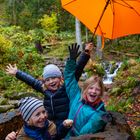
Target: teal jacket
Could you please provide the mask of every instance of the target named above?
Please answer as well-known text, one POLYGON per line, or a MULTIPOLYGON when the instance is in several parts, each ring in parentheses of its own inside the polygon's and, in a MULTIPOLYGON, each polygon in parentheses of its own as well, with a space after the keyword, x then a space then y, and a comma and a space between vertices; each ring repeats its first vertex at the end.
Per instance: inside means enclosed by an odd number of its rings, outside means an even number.
POLYGON ((81 97, 81 90, 75 78, 76 62, 73 60, 68 59, 67 62, 64 73, 64 77, 66 88, 67 93, 70 100, 70 110, 68 118, 73 120, 74 122, 73 127, 69 133, 68 134, 66 139, 70 136, 77 136, 85 134, 94 133, 101 131, 104 127, 106 123, 102 118, 102 115, 106 114, 106 112, 101 110, 101 109, 104 105, 103 103, 98 106, 98 108, 94 109, 90 106, 82 102, 81 97))

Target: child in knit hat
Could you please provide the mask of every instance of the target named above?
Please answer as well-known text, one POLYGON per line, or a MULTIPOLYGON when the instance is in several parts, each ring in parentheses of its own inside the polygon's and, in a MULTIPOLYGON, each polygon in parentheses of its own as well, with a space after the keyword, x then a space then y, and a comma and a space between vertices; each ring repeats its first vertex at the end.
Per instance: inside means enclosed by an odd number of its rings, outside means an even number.
MULTIPOLYGON (((45 108, 48 112, 48 119, 53 121, 58 127, 60 123, 61 123, 68 117, 69 109, 69 99, 66 93, 65 85, 63 82, 63 78, 62 74, 60 70, 56 65, 52 64, 46 65, 43 71, 43 81, 36 79, 30 75, 24 72, 17 69, 16 65, 12 66, 13 65, 9 64, 6 69, 7 74, 13 75, 17 78, 31 86, 36 90, 44 94, 44 106, 45 108)), ((87 45, 86 43, 85 49, 81 54, 77 63, 75 74, 77 82, 78 81, 82 73, 84 68, 88 61, 90 57, 90 53, 93 47, 93 45, 92 43, 88 43, 87 45)), ((79 45, 77 45, 76 43, 71 45, 73 49, 73 50, 78 51, 79 45)))
POLYGON ((18 134, 15 132, 14 131, 7 135, 8 136, 4 139, 7 140, 27 140, 53 140, 57 139, 58 140, 62 138, 70 129, 73 123, 73 121, 71 120, 64 120, 57 130, 56 129, 55 125, 47 119, 48 117, 48 115, 43 105, 43 101, 33 97, 26 97, 22 99, 21 100, 19 104, 19 110, 23 119, 24 123, 24 125, 18 134), (49 131, 51 128, 51 134, 49 131))

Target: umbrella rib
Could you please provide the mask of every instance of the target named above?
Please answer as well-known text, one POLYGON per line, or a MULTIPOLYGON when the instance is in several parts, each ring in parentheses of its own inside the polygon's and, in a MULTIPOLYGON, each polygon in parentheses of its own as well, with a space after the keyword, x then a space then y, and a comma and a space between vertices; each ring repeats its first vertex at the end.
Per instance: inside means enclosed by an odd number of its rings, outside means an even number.
POLYGON ((140 13, 137 11, 136 11, 134 7, 133 7, 125 1, 124 0, 120 0, 125 4, 118 3, 120 2, 114 1, 114 2, 118 4, 131 9, 135 11, 138 16, 140 16, 140 13))
POLYGON ((111 35, 113 39, 114 26, 115 22, 114 23, 115 16, 114 3, 112 0, 111 1, 110 6, 112 3, 111 10, 112 8, 113 18, 113 23, 112 27, 113 25, 112 31, 112 35, 111 35))
POLYGON ((110 1, 111 0, 107 0, 106 4, 103 10, 99 20, 95 28, 93 35, 94 36, 98 27, 103 16, 108 5, 110 1))
POLYGON ((63 5, 64 6, 69 5, 69 4, 74 2, 75 1, 77 0, 73 0, 63 5))

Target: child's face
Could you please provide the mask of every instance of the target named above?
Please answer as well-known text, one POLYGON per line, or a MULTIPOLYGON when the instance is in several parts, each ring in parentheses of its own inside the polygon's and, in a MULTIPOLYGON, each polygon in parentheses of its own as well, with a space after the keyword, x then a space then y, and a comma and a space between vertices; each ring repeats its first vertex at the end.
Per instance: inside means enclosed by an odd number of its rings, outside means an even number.
POLYGON ((45 121, 47 120, 48 116, 46 111, 44 107, 42 106, 38 108, 32 115, 29 120, 29 125, 41 128, 45 126, 45 121))
POLYGON ((96 100, 100 98, 101 94, 101 89, 97 83, 93 84, 95 85, 92 85, 88 88, 86 96, 87 96, 88 101, 92 103, 96 101, 96 100))
POLYGON ((60 86, 61 82, 61 78, 55 77, 53 78, 49 78, 45 79, 45 87, 48 87, 46 88, 52 91, 56 91, 60 86))

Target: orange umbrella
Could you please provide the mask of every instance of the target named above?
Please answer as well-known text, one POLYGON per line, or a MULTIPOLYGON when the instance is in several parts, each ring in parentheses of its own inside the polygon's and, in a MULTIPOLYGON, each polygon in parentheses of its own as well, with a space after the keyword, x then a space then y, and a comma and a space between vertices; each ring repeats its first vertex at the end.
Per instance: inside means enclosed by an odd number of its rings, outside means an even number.
POLYGON ((113 39, 131 34, 139 34, 140 32, 140 0, 61 0, 62 4, 62 7, 80 20, 87 27, 95 34, 111 39, 113 39))

